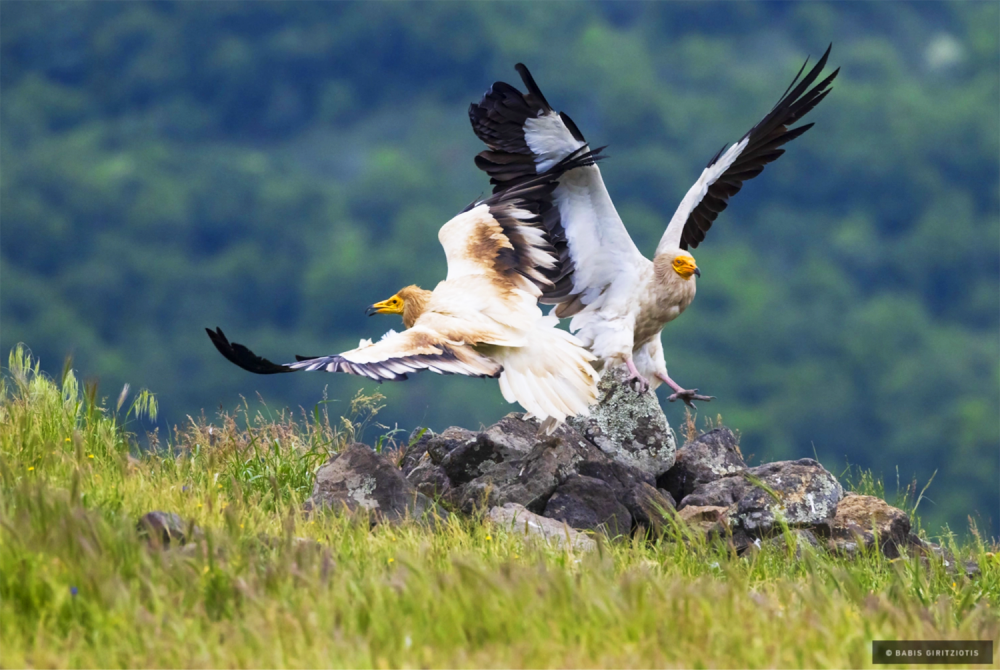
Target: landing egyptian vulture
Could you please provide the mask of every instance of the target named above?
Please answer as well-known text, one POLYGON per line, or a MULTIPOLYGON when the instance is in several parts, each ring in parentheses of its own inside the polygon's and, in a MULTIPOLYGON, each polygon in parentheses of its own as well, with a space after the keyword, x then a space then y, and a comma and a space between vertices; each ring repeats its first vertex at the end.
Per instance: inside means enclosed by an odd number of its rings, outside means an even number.
MULTIPOLYGON (((561 215, 550 219, 549 235, 561 262, 556 282, 542 289, 541 303, 556 305, 554 312, 558 317, 572 317, 570 328, 599 359, 599 368, 625 364, 642 392, 665 381, 674 392, 668 399, 687 402, 712 399, 681 387, 667 373, 660 336, 663 326, 681 314, 693 301, 700 270, 688 249, 696 248, 732 195, 785 151, 779 147, 807 132, 812 123, 789 129, 825 97, 839 69, 813 86, 828 61, 830 48, 799 83, 805 64, 773 109, 734 145, 714 156, 676 209, 651 261, 645 258, 635 246, 618 215, 596 165, 583 166, 566 172, 553 192, 553 203, 561 215)), ((548 169, 570 154, 588 146, 581 132, 567 114, 552 109, 524 64, 515 66, 529 92, 525 94, 503 81, 493 84, 479 103, 472 103, 468 112, 475 134, 490 148, 476 156, 476 165, 487 173, 498 191, 548 169)))
POLYGON ((585 150, 573 153, 547 173, 473 203, 441 228, 438 235, 447 257, 448 276, 430 292, 411 285, 375 307, 378 311, 403 314, 405 332, 389 332, 378 342, 363 341, 358 348, 335 355, 311 358, 297 357, 297 362, 279 365, 258 356, 241 344, 231 343, 220 329, 206 331, 220 353, 233 363, 250 372, 266 374, 321 370, 364 376, 380 382, 406 380, 408 373, 424 370, 477 377, 497 378, 505 400, 518 403, 549 432, 568 416, 585 415, 596 398, 598 375, 590 363, 595 359, 574 336, 557 328, 558 318, 544 315, 536 302, 544 289, 550 286, 557 261, 545 235, 544 220, 558 217, 559 212, 549 205, 558 177, 566 170, 592 163, 595 158, 585 150))

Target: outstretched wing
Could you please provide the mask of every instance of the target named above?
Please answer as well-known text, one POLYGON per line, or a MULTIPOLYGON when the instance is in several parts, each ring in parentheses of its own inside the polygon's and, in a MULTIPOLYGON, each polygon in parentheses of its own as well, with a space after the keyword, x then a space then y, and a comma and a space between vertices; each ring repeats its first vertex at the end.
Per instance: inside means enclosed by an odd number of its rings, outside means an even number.
POLYGON ((449 281, 475 276, 489 279, 494 293, 507 295, 511 289, 521 289, 536 298, 558 286, 568 286, 569 265, 562 263, 547 231, 558 222, 559 212, 555 206, 553 193, 559 183, 558 179, 567 172, 592 166, 599 157, 585 148, 578 148, 540 175, 531 175, 485 199, 474 201, 464 211, 447 222, 439 231, 439 239, 447 257, 449 281))
POLYGON ((672 218, 657 248, 657 254, 664 250, 696 248, 701 242, 719 213, 727 207, 728 199, 740 191, 744 182, 759 175, 767 164, 775 160, 785 152, 780 147, 805 133, 813 124, 806 124, 793 129, 788 129, 815 107, 831 90, 829 86, 839 72, 839 68, 810 89, 826 65, 832 44, 822 57, 802 80, 798 81, 808 62, 804 64, 785 93, 768 114, 733 146, 722 150, 711 160, 697 181, 685 195, 672 218))
POLYGON ((407 379, 408 373, 427 370, 443 374, 458 374, 475 377, 497 377, 502 371, 502 366, 460 341, 452 341, 431 329, 419 324, 403 332, 389 334, 379 341, 336 355, 310 358, 298 357, 296 363, 276 364, 255 354, 243 345, 230 342, 219 328, 214 331, 206 329, 211 340, 222 355, 241 368, 259 374, 269 374, 321 370, 346 373, 370 378, 376 381, 399 381, 407 379))
MULTIPOLYGON (((612 202, 597 165, 587 165, 565 171, 552 195, 553 215, 546 218, 544 223, 559 262, 557 275, 562 280, 542 289, 541 303, 558 305, 556 312, 560 317, 571 316, 606 289, 624 269, 637 267, 645 261, 628 234, 612 202)), ((490 148, 476 156, 476 165, 488 174, 497 191, 521 183, 557 165, 573 152, 589 148, 582 134, 567 114, 552 109, 525 66, 518 63, 516 67, 528 91, 527 95, 503 82, 495 82, 479 103, 470 105, 469 114, 474 133, 490 148)))

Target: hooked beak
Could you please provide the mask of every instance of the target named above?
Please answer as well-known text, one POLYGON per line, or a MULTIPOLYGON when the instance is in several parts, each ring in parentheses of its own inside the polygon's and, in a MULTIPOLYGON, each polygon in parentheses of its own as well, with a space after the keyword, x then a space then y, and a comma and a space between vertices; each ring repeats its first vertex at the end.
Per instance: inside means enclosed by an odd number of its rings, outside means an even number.
POLYGON ((694 271, 694 275, 700 278, 701 277, 701 273, 699 268, 698 270, 697 266, 694 271))
POLYGON ((365 312, 369 316, 376 314, 402 314, 402 307, 398 302, 394 305, 389 303, 397 296, 394 296, 384 301, 377 302, 368 307, 365 312))

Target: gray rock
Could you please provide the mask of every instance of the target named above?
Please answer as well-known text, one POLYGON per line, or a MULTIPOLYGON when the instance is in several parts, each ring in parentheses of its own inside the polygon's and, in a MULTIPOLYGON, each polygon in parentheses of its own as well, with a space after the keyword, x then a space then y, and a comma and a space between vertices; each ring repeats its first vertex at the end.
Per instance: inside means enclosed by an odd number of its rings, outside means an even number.
POLYGON ((806 458, 793 461, 780 461, 749 469, 742 476, 748 480, 749 486, 738 502, 734 518, 736 523, 752 535, 766 535, 774 530, 779 518, 792 527, 811 526, 835 517, 838 503, 843 496, 843 490, 837 479, 815 460, 806 458))
POLYGON ((599 384, 600 400, 592 409, 589 417, 570 419, 569 423, 615 461, 640 471, 654 478, 666 472, 674 463, 676 447, 676 438, 668 423, 655 394, 651 392, 638 394, 626 382, 629 375, 624 365, 605 371, 599 384))
POLYGON ((910 521, 906 513, 889 505, 879 498, 865 495, 847 494, 838 504, 836 514, 832 520, 832 532, 827 544, 831 550, 850 554, 856 553, 861 547, 872 547, 877 541, 880 549, 887 558, 898 558, 901 550, 909 545, 910 521))
POLYGON ((187 541, 187 525, 181 517, 175 513, 159 511, 152 511, 142 516, 137 524, 137 531, 155 544, 165 547, 174 544, 184 545, 187 541))
POLYGON ((542 512, 548 499, 563 480, 576 473, 576 465, 585 458, 588 449, 599 454, 598 450, 580 437, 569 440, 558 434, 535 444, 524 458, 507 460, 495 465, 482 475, 461 487, 453 498, 463 511, 470 512, 477 508, 490 508, 510 502, 521 504, 533 511, 542 512))
POLYGON ((507 503, 502 506, 493 507, 489 513, 489 518, 496 524, 511 532, 522 534, 526 537, 537 537, 561 547, 567 547, 582 551, 594 551, 597 547, 596 542, 586 535, 569 527, 564 523, 538 515, 528 510, 523 506, 516 503, 507 503))
POLYGON ((622 502, 631 514, 635 522, 649 527, 658 528, 664 524, 666 515, 670 514, 675 509, 676 505, 670 494, 660 490, 643 481, 635 484, 622 498, 622 502))
POLYGON ((407 445, 400 463, 400 468, 404 475, 409 475, 427 452, 427 446, 430 440, 435 434, 431 429, 422 427, 417 427, 410 434, 407 445))
POLYGON ((700 486, 729 475, 738 474, 748 469, 739 450, 736 437, 729 428, 719 427, 700 436, 677 451, 675 463, 672 468, 658 479, 658 485, 671 493, 676 500, 681 500, 700 486))
POLYGON ((442 467, 433 463, 428 453, 424 452, 420 460, 412 466, 406 476, 407 480, 416 487, 417 491, 430 498, 444 498, 448 496, 452 488, 452 484, 445 471, 442 467))
POLYGON ((695 506, 708 506, 735 507, 733 511, 733 526, 751 536, 764 536, 774 531, 779 518, 791 527, 822 526, 835 516, 838 503, 843 496, 843 489, 833 476, 813 459, 801 459, 796 461, 780 461, 745 470, 740 474, 726 476, 699 486, 681 501, 680 507, 695 506))
POLYGON ((678 507, 682 509, 689 506, 702 507, 728 507, 734 505, 743 497, 750 485, 742 475, 730 475, 701 485, 690 494, 680 500, 678 507))
POLYGON ((614 536, 630 532, 632 520, 629 510, 618 500, 612 487, 606 482, 595 478, 582 475, 572 475, 557 487, 545 507, 544 516, 561 521, 574 528, 583 529, 605 530, 609 535, 614 536))
POLYGON ((449 427, 439 434, 431 436, 426 443, 426 450, 435 464, 441 464, 451 452, 475 442, 479 433, 458 427, 449 427))
POLYGON ((348 446, 317 472, 312 495, 306 502, 305 509, 310 510, 324 507, 345 508, 351 511, 366 510, 372 515, 373 521, 397 521, 406 518, 423 518, 428 515, 439 514, 432 500, 418 491, 389 460, 365 445, 355 443, 348 446))

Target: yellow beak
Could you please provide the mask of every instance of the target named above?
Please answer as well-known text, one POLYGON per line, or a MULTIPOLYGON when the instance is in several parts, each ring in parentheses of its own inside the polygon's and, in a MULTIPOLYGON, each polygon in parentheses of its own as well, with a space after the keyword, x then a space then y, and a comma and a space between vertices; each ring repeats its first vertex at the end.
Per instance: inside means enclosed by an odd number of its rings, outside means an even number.
POLYGON ((403 301, 394 296, 386 300, 375 303, 368 307, 364 312, 369 316, 376 314, 402 314, 403 301), (396 300, 395 304, 391 304, 394 299, 396 300))

